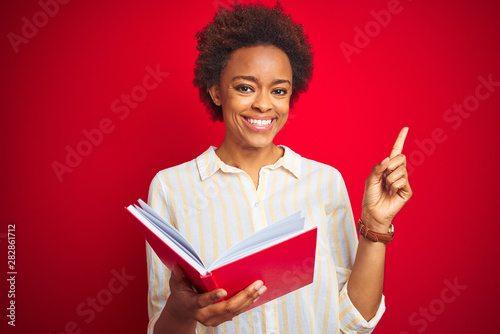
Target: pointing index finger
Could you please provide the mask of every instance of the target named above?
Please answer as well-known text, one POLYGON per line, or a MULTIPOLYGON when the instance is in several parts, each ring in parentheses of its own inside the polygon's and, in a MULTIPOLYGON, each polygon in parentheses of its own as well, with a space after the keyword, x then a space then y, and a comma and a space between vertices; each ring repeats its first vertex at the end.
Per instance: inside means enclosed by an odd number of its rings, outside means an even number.
POLYGON ((409 128, 408 127, 404 127, 400 132, 398 136, 389 157, 391 158, 391 159, 399 154, 401 154, 404 144, 409 128))

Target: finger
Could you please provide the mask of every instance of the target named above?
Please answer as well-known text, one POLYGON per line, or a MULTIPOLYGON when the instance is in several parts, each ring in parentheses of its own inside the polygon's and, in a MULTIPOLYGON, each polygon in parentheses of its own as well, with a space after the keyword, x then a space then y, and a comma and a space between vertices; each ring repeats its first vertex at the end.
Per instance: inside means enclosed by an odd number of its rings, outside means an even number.
POLYGON ((181 267, 176 263, 172 268, 172 275, 170 281, 170 286, 172 291, 188 291, 193 293, 193 295, 197 296, 196 301, 195 299, 196 307, 201 308, 206 307, 227 296, 227 292, 223 289, 218 289, 205 293, 197 293, 193 291, 190 285, 184 278, 184 272, 181 267))
POLYGON ((268 288, 264 286, 262 281, 257 281, 252 284, 229 299, 220 305, 221 309, 220 311, 229 314, 231 318, 243 312, 255 302, 267 289, 268 288))
POLYGON ((374 179, 376 180, 380 180, 384 172, 387 168, 389 164, 390 160, 387 156, 381 163, 375 165, 372 171, 367 180, 367 182, 369 182, 374 179))
POLYGON ((389 157, 391 158, 391 159, 399 154, 401 154, 404 144, 409 128, 408 127, 404 127, 400 132, 398 136, 389 157))
POLYGON ((215 303, 216 302, 227 296, 227 292, 223 289, 218 289, 205 293, 203 293, 198 295, 197 306, 199 308, 204 308, 215 303))
POLYGON ((233 318, 243 312, 255 302, 261 294, 262 294, 267 290, 262 281, 256 281, 245 289, 229 299, 225 301, 211 305, 204 309, 200 309, 201 313, 204 313, 203 319, 209 320, 203 324, 209 324, 212 326, 220 324, 233 318))
POLYGON ((399 166, 398 168, 394 170, 386 177, 385 181, 386 189, 389 190, 392 186, 393 182, 394 183, 405 176, 406 170, 404 166, 399 166))
POLYGON ((390 195, 395 194, 400 190, 405 188, 407 184, 407 179, 403 177, 397 180, 393 183, 392 184, 390 188, 390 195))
POLYGON ((267 287, 263 285, 263 281, 257 281, 236 295, 228 301, 227 308, 233 312, 234 314, 238 314, 243 312, 259 298, 267 289, 267 287))
POLYGON ((384 172, 384 176, 388 176, 389 175, 395 170, 402 166, 406 168, 406 156, 403 154, 399 154, 399 155, 392 159, 390 161, 385 171, 384 172))

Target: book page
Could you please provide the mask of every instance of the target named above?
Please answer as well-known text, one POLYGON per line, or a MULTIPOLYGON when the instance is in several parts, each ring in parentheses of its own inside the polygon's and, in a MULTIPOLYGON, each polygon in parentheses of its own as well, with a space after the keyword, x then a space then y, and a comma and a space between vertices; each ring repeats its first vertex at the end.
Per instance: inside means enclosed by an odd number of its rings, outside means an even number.
POLYGON ((197 252, 187 240, 181 235, 177 229, 176 229, 169 223, 159 215, 146 203, 140 199, 138 201, 144 211, 149 214, 148 218, 153 219, 153 222, 156 222, 159 228, 166 232, 167 234, 184 247, 200 264, 204 266, 204 264, 201 258, 197 252))
POLYGON ((205 265, 196 251, 182 235, 171 225, 167 222, 145 203, 141 200, 139 200, 140 204, 145 206, 146 210, 144 210, 137 206, 134 206, 134 209, 145 219, 158 230, 170 241, 176 245, 185 254, 194 261, 206 271, 205 265))
POLYGON ((300 233, 304 230, 305 218, 301 217, 301 212, 299 211, 256 232, 252 235, 246 238, 227 250, 216 259, 209 268, 209 271, 242 257, 282 241, 300 233))

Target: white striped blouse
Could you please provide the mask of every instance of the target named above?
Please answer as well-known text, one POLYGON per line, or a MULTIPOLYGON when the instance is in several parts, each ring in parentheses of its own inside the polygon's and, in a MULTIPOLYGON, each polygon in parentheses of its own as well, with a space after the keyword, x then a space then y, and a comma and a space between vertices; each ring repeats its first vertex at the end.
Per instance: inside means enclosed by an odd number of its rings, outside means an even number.
MULTIPOLYGON (((148 201, 150 206, 180 231, 195 248, 207 266, 227 249, 254 232, 301 209, 307 223, 317 226, 318 230, 314 283, 237 316, 233 320, 216 327, 208 327, 198 324, 197 333, 285 334, 290 333, 371 333, 385 311, 384 296, 375 317, 367 322, 350 301, 347 292, 348 279, 353 265, 358 242, 351 207, 343 179, 337 170, 327 165, 304 158, 283 145, 285 153, 275 164, 263 167, 260 171, 258 188, 256 189, 250 176, 240 169, 227 165, 219 159, 212 147, 195 159, 180 165, 160 171, 154 178, 150 187, 148 201)), ((149 322, 148 333, 153 333, 153 328, 168 298, 170 272, 146 243, 149 284, 148 292, 149 322)))

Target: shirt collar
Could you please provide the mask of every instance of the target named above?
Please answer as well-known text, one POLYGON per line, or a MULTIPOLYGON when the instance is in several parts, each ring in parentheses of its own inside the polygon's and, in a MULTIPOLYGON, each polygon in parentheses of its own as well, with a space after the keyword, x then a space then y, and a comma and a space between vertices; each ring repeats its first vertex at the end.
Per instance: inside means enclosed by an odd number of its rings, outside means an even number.
MULTIPOLYGON (((226 173, 238 173, 243 171, 241 169, 228 165, 219 159, 215 152, 216 147, 210 145, 209 149, 196 158, 196 162, 200 176, 202 181, 216 173, 219 169, 226 173)), ((282 145, 277 145, 285 150, 284 155, 272 165, 270 165, 262 168, 275 169, 281 167, 285 168, 297 178, 300 178, 301 162, 301 156, 287 147, 282 145)))

